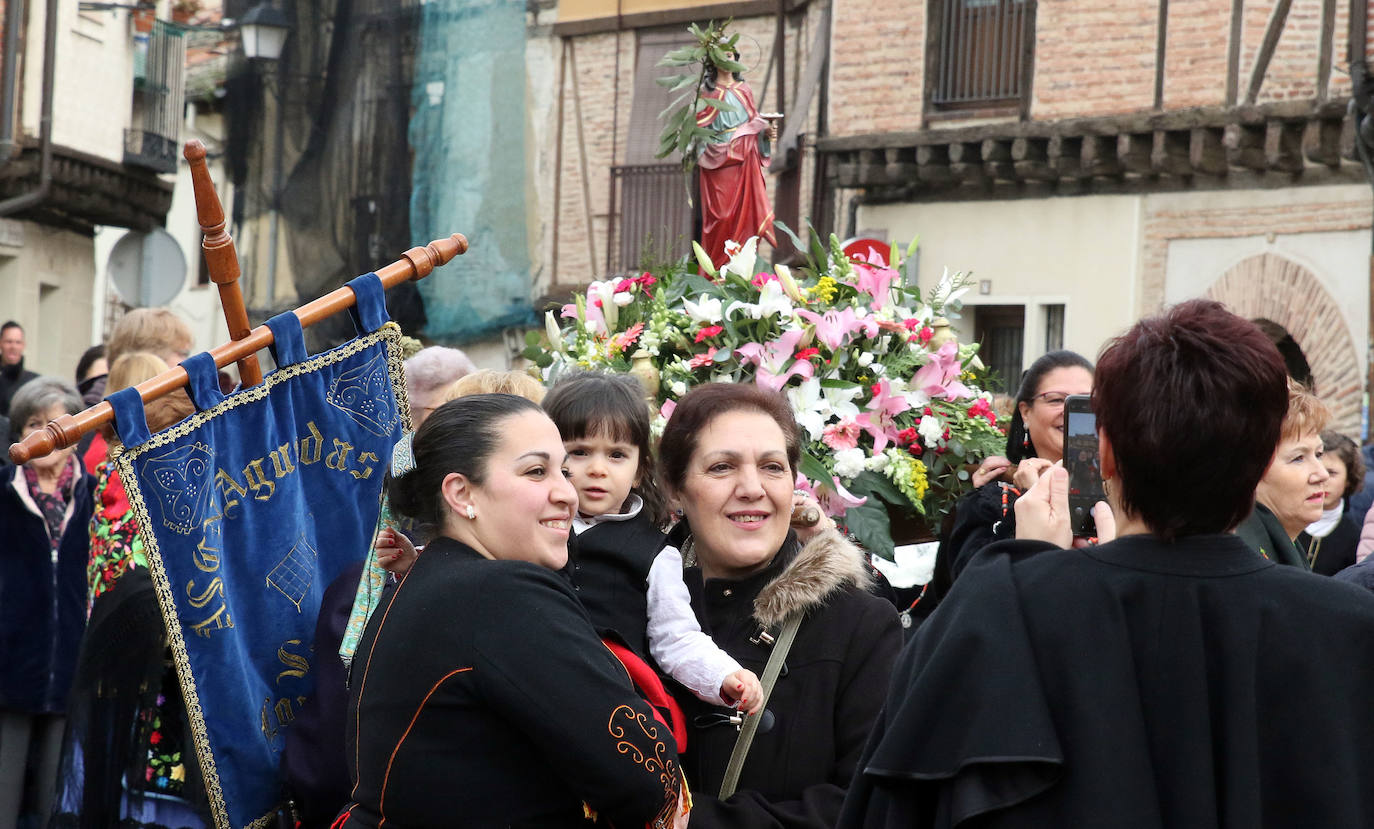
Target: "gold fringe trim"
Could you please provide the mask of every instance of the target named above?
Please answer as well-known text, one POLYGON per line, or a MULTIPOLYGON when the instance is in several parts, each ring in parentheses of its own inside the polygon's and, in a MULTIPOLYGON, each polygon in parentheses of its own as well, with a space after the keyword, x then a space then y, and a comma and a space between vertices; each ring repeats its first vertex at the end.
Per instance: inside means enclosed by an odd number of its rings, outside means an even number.
MULTIPOLYGON (((129 449, 120 445, 112 453, 112 460, 117 463, 128 498, 144 537, 145 552, 167 632, 212 815, 217 829, 232 829, 220 777, 209 741, 205 716, 193 678, 184 636, 177 618, 175 600, 143 495, 132 463, 141 455, 171 443, 191 433, 210 420, 232 409, 265 399, 273 388, 287 381, 344 360, 381 342, 386 344, 388 371, 403 426, 410 429, 411 411, 405 387, 399 325, 389 321, 375 332, 355 338, 347 344, 270 373, 260 385, 228 395, 223 402, 158 433, 136 448, 129 449)), ((244 829, 264 829, 275 822, 276 810, 251 821, 244 829)))

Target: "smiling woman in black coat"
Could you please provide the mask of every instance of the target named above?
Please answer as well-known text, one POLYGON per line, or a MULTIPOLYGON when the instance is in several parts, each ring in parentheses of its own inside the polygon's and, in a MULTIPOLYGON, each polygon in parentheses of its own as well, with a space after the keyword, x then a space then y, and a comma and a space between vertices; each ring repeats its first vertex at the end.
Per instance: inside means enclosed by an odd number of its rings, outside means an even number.
POLYGON ((693 791, 692 827, 832 827, 867 734, 879 711, 890 671, 902 640, 893 605, 868 593, 870 577, 862 553, 840 536, 827 519, 802 540, 789 530, 793 504, 793 483, 800 451, 797 427, 785 398, 752 385, 704 383, 680 399, 660 442, 660 461, 670 499, 685 515, 674 536, 690 566, 684 575, 703 631, 740 663, 761 676, 784 622, 795 615, 801 622, 740 774, 737 791, 723 800, 717 795, 739 733, 729 722, 731 710, 705 704, 690 694, 678 694, 691 726, 684 763, 693 791))
POLYGON ((654 719, 653 709, 635 695, 625 671, 600 641, 568 582, 555 572, 566 564, 568 532, 577 494, 559 470, 565 454, 556 426, 534 403, 511 395, 479 395, 448 402, 431 414, 413 438, 415 468, 396 479, 389 493, 394 510, 440 528, 440 533, 369 622, 352 663, 346 755, 354 783, 351 801, 333 827, 578 826, 596 821, 617 826, 672 826, 683 815, 682 779, 669 730, 654 719))

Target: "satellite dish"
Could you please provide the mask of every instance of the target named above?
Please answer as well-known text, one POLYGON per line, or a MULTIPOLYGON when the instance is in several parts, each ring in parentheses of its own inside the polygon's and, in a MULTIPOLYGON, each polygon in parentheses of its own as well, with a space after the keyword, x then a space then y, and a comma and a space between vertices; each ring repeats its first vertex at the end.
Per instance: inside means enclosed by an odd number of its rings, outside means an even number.
POLYGON ((182 290, 187 270, 186 259, 176 239, 164 229, 156 228, 149 232, 132 231, 124 235, 115 245, 110 255, 107 268, 108 276, 124 299, 137 307, 156 307, 166 305, 182 290))

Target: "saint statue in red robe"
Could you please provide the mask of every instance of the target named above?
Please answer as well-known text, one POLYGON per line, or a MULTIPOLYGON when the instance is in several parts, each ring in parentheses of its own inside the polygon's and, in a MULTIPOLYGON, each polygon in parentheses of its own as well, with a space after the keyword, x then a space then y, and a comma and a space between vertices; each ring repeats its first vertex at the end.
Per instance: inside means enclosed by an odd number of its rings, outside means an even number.
POLYGON ((718 71, 710 65, 701 97, 706 100, 722 100, 734 105, 725 107, 707 106, 698 114, 697 125, 720 131, 716 140, 706 145, 698 159, 702 221, 702 245, 717 268, 729 259, 725 251, 726 241, 733 241, 742 244, 751 237, 758 236, 776 245, 773 226, 774 216, 768 196, 762 168, 768 167, 772 140, 776 139, 776 128, 759 114, 752 91, 748 84, 730 72, 718 71))

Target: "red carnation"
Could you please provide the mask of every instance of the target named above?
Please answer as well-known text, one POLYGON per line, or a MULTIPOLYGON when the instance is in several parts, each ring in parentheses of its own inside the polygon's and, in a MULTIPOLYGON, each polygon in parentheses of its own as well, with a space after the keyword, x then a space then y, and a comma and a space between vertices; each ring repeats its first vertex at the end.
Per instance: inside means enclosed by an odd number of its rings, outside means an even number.
POLYGON ((798 360, 808 360, 811 358, 819 355, 819 349, 815 347, 808 348, 798 351, 794 357, 798 360))
POLYGON ((713 325, 711 326, 705 326, 699 329, 695 337, 695 342, 700 343, 707 339, 717 336, 723 331, 723 326, 713 325))

